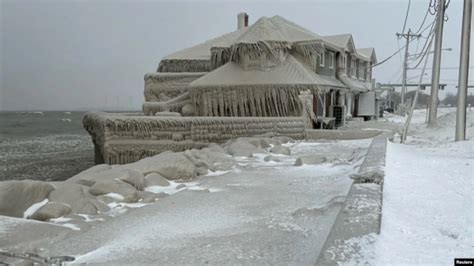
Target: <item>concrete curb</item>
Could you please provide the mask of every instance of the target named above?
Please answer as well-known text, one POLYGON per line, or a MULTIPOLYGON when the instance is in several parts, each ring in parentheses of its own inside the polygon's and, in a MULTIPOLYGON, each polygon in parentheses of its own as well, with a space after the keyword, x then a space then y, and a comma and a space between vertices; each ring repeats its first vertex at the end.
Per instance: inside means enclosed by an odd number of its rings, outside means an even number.
POLYGON ((354 181, 324 245, 319 255, 316 265, 337 265, 341 263, 356 260, 361 257, 360 253, 361 249, 357 241, 351 241, 351 239, 358 238, 374 233, 378 234, 380 231, 382 204, 382 193, 387 141, 388 136, 384 134, 374 138, 364 161, 360 169, 358 174, 353 176, 354 181))
POLYGON ((383 131, 375 129, 369 129, 365 130, 359 129, 331 130, 306 129, 306 139, 317 139, 340 140, 346 140, 361 139, 372 138, 379 135, 383 133, 383 131))

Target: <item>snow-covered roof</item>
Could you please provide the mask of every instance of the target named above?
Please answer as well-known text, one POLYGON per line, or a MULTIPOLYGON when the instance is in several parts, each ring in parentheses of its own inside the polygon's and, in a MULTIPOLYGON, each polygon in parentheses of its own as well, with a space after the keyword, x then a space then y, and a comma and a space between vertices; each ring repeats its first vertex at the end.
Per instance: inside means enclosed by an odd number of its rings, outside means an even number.
POLYGON ((209 60, 211 53, 211 47, 228 47, 235 42, 235 40, 249 29, 246 27, 220 36, 209 40, 203 43, 187 48, 178 51, 164 57, 163 60, 209 60))
POLYGON ((353 91, 358 92, 363 92, 371 90, 372 84, 367 82, 362 81, 348 77, 348 76, 344 74, 339 76, 339 79, 353 91))
POLYGON ((220 36, 194 46, 177 51, 164 57, 163 60, 209 60, 212 47, 229 47, 235 43, 250 43, 264 40, 267 41, 282 41, 291 42, 313 40, 321 39, 320 36, 278 15, 270 18, 262 17, 249 27, 245 27, 240 29, 220 36))
POLYGON ((247 31, 240 36, 236 41, 236 43, 256 43, 260 41, 269 41, 286 42, 290 43, 298 41, 317 40, 321 37, 317 35, 308 30, 289 21, 279 16, 275 16, 271 18, 262 17, 256 21, 253 25, 249 26, 247 31))
POLYGON ((335 78, 318 74, 311 70, 309 66, 289 54, 284 61, 277 65, 263 70, 257 70, 255 69, 247 70, 237 63, 233 62, 229 62, 221 67, 190 83, 191 87, 214 86, 228 86, 251 85, 276 84, 301 85, 314 85, 336 87, 345 88, 346 86, 335 78))
POLYGON ((353 39, 351 34, 338 34, 340 35, 335 35, 323 36, 324 40, 337 46, 343 49, 345 49, 353 52, 355 51, 355 47, 353 39))
POLYGON ((363 57, 369 61, 371 61, 376 64, 377 60, 375 52, 375 49, 373 48, 360 48, 358 49, 357 50, 357 54, 358 54, 363 57))

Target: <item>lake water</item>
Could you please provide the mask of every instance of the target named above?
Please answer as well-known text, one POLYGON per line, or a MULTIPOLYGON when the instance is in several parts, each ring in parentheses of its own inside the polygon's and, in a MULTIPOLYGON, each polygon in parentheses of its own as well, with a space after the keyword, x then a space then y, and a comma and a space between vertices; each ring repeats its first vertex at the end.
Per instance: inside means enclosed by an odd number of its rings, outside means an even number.
POLYGON ((0 112, 0 181, 13 179, 58 180, 65 180, 73 175, 94 165, 94 150, 90 136, 82 127, 82 118, 85 112, 0 112))

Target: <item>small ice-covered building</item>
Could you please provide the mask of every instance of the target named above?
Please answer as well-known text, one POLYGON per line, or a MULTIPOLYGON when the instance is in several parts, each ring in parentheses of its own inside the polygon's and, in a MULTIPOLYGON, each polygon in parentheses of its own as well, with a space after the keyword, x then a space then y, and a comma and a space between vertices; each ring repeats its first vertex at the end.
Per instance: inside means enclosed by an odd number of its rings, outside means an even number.
POLYGON ((307 137, 307 130, 336 128, 344 124, 346 117, 355 116, 375 117, 375 97, 369 96, 373 93, 370 68, 376 61, 374 49, 356 49, 350 35, 343 35, 322 37, 280 16, 261 17, 253 25, 248 25, 248 17, 244 12, 238 15, 238 29, 200 44, 176 52, 164 57, 159 64, 157 72, 145 74, 145 101, 142 115, 88 113, 84 119, 84 127, 91 133, 96 149, 96 162, 127 163, 168 150, 176 151, 204 146, 211 142, 224 142, 232 138, 270 133, 301 139, 307 137))

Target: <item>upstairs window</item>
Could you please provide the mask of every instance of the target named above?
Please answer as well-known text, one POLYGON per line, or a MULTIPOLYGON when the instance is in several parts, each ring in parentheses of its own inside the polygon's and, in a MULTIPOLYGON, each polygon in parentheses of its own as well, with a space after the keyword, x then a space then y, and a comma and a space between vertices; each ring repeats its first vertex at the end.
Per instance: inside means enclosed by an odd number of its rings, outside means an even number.
POLYGON ((351 76, 355 76, 356 74, 356 62, 355 60, 351 60, 351 76))
POLYGON ((333 52, 329 52, 329 68, 332 69, 334 68, 334 54, 333 52))
POLYGON ((320 51, 319 56, 319 65, 322 67, 324 67, 325 63, 325 53, 324 51, 320 51))

